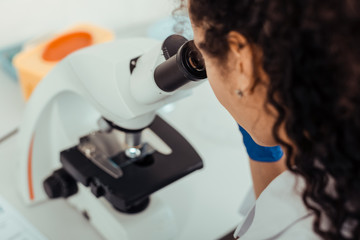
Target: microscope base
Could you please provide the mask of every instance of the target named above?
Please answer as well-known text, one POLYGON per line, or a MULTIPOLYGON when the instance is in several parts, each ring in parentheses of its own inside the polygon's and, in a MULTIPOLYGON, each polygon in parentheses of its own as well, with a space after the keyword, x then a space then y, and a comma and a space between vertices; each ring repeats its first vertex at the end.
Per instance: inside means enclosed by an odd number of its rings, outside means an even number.
POLYGON ((85 186, 79 185, 79 192, 66 200, 86 217, 94 228, 107 240, 115 240, 119 239, 123 240, 142 239, 148 239, 167 240, 175 238, 178 231, 176 222, 171 209, 159 199, 154 196, 151 197, 149 206, 145 210, 140 213, 134 214, 125 214, 118 211, 108 202, 103 198, 97 199, 85 186))

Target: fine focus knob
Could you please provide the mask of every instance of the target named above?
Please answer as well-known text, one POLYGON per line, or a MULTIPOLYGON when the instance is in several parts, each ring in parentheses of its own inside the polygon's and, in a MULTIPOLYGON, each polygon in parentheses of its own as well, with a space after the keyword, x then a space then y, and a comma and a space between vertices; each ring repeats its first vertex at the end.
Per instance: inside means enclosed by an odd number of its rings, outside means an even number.
POLYGON ((52 198, 57 198, 62 197, 66 198, 76 193, 77 193, 78 189, 76 181, 63 169, 62 168, 56 171, 43 182, 43 186, 45 191, 49 198, 54 199, 52 198))

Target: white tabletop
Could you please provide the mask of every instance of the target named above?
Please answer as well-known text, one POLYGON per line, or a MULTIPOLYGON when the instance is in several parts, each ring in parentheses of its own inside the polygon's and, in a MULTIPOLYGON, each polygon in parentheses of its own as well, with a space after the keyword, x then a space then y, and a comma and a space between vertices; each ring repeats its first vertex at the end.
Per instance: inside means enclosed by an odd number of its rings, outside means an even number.
MULTIPOLYGON (((174 213, 187 218, 185 226, 181 226, 181 231, 177 239, 216 239, 234 229, 242 217, 238 212, 242 201, 251 185, 251 181, 247 157, 242 142, 241 136, 236 127, 235 123, 227 112, 219 105, 207 82, 194 90, 193 95, 175 104, 173 110, 166 113, 162 112, 162 116, 186 137, 192 144, 202 157, 205 165, 204 169, 191 174, 159 191, 156 194, 173 207, 174 213), (177 196, 178 188, 190 188, 194 189, 191 205, 183 205, 183 196, 177 196)), ((78 239, 97 240, 101 238, 83 217, 63 200, 54 200, 32 207, 26 207, 22 202, 17 192, 17 134, 0 143, 0 195, 11 204, 42 233, 51 240, 78 239)), ((20 123, 24 105, 20 92, 19 86, 7 76, 0 71, 0 139, 15 129, 20 123)))

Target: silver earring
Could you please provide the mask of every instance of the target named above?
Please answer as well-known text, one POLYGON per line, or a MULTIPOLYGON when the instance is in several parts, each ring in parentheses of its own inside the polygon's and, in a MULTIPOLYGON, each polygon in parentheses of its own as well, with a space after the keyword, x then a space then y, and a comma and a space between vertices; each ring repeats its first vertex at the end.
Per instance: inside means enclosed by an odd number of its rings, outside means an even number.
POLYGON ((236 95, 240 96, 238 97, 241 98, 245 95, 244 94, 243 91, 238 89, 235 91, 236 95))

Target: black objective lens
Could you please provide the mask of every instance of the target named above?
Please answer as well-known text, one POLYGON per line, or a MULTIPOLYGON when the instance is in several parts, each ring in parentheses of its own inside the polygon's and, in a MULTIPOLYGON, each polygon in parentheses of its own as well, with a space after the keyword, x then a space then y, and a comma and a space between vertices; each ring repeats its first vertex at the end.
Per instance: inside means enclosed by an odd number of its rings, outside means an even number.
POLYGON ((200 52, 196 47, 193 41, 187 41, 184 37, 177 35, 172 35, 165 40, 162 48, 164 55, 167 59, 166 61, 161 64, 155 69, 154 76, 155 81, 159 88, 166 92, 170 92, 175 90, 179 88, 187 83, 191 81, 198 81, 207 78, 206 71, 204 61, 202 56, 200 52), (178 49, 175 55, 174 51, 175 49, 178 49))

